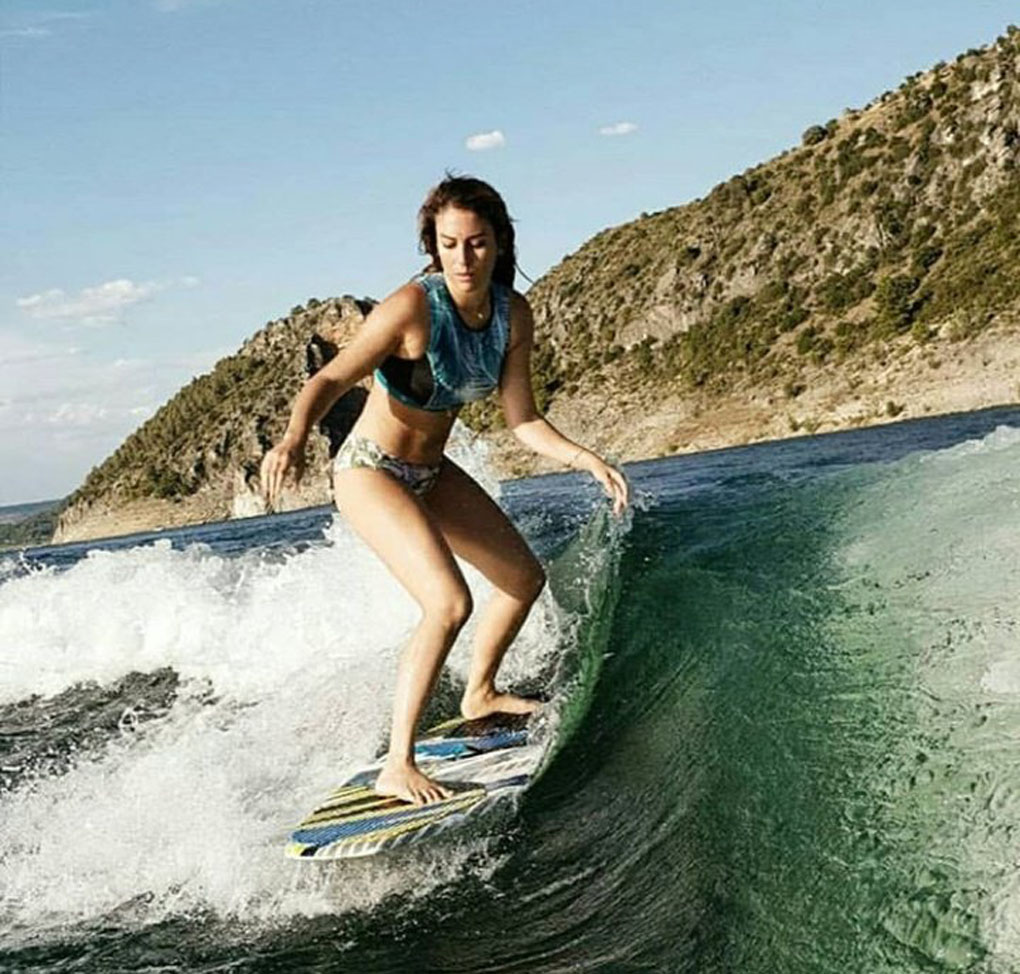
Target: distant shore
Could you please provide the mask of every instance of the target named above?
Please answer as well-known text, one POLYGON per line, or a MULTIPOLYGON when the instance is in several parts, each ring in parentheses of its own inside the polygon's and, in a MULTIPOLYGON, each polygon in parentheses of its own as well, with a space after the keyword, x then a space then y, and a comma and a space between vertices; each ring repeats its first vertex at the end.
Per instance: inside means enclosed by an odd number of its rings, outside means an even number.
MULTIPOLYGON (((941 341, 886 350, 872 362, 847 371, 823 365, 804 368, 800 388, 737 387, 726 396, 675 395, 656 401, 654 388, 620 395, 612 389, 585 388, 552 404, 548 418, 568 435, 621 463, 787 438, 1020 403, 1020 328, 997 328, 964 342, 941 341)), ((253 486, 238 492, 210 491, 176 501, 148 498, 119 506, 90 509, 53 539, 58 544, 197 524, 266 512, 253 486)), ((554 472, 562 468, 525 452, 506 430, 485 436, 497 475, 506 479, 554 472)), ((309 469, 301 490, 284 493, 282 510, 292 510, 331 503, 327 469, 309 469)))
POLYGON ((0 507, 0 551, 47 543, 55 531, 59 509, 63 503, 62 499, 31 502, 0 507))

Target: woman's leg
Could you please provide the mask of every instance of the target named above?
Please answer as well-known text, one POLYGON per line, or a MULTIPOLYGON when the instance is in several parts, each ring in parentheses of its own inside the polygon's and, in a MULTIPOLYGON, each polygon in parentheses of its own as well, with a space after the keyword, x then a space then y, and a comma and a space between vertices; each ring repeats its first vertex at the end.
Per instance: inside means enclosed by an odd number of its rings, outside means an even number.
POLYGON ((461 709, 464 716, 473 718, 497 711, 527 713, 539 708, 538 701, 496 691, 495 678, 502 659, 545 583, 545 572, 527 544, 502 510, 476 482, 457 465, 446 459, 435 487, 424 498, 450 548, 480 571, 494 585, 494 592, 477 624, 471 667, 461 709))
POLYGON ((445 797, 450 792, 421 773, 415 766, 413 754, 415 728, 446 655, 472 609, 471 597, 461 572, 433 517, 407 488, 382 470, 366 468, 346 468, 334 474, 335 500, 347 522, 372 548, 421 607, 422 617, 403 653, 398 668, 389 753, 375 786, 378 793, 394 795, 417 804, 445 797))

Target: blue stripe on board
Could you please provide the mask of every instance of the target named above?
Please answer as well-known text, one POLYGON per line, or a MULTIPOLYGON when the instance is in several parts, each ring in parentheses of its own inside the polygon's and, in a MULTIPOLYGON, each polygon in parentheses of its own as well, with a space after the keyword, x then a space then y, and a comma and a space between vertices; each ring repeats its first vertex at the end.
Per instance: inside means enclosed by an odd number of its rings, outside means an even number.
POLYGON ((456 738, 428 740, 417 743, 415 747, 415 754, 425 756, 458 756, 464 753, 481 753, 526 744, 527 733, 523 731, 504 731, 496 734, 472 738, 456 738))
MULTIPOLYGON (((300 829, 291 834, 292 840, 299 843, 322 847, 338 840, 385 829, 399 823, 411 821, 417 817, 437 822, 448 815, 469 811, 465 808, 452 809, 444 815, 434 816, 437 809, 436 804, 420 806, 413 806, 384 815, 352 822, 341 822, 322 826, 300 829)), ((530 781, 530 774, 521 774, 485 785, 486 792, 509 787, 523 787, 530 781)))
POLYGON ((434 804, 408 809, 354 822, 342 822, 330 825, 296 830, 291 837, 294 841, 322 846, 344 838, 349 838, 366 833, 383 830, 400 823, 411 821, 417 818, 435 820, 446 816, 436 816, 437 809, 434 804))

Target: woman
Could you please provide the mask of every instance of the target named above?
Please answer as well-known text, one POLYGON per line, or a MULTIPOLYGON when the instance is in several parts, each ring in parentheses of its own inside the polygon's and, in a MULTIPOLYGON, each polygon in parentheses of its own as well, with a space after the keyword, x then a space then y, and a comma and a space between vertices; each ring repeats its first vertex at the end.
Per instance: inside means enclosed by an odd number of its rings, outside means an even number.
POLYGON ((476 567, 492 584, 494 592, 477 625, 470 672, 460 711, 474 719, 494 712, 529 713, 539 702, 496 690, 495 677, 504 654, 546 581, 541 565, 498 505, 443 451, 460 406, 498 389, 507 425, 528 448, 565 465, 588 471, 601 483, 619 513, 627 503, 627 485, 621 473, 556 430, 536 410, 529 371, 534 325, 528 301, 512 288, 516 258, 514 231, 502 198, 491 186, 474 178, 449 176, 427 195, 419 214, 420 244, 432 259, 427 272, 395 291, 374 308, 349 344, 305 384, 295 401, 285 436, 263 459, 261 474, 266 497, 273 504, 288 473, 301 478, 307 433, 341 395, 374 369, 375 381, 361 414, 334 461, 334 495, 339 510, 421 607, 422 616, 399 663, 389 753, 375 785, 376 792, 421 804, 448 796, 451 792, 416 769, 413 753, 415 728, 445 657, 472 610, 472 599, 454 554, 476 567))

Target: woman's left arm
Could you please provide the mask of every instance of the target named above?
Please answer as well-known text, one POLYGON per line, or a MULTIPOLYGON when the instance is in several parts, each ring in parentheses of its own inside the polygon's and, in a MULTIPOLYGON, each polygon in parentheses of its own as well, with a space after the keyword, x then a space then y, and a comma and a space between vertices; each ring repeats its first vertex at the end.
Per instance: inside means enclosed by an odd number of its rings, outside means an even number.
POLYGON ((620 515, 628 502, 628 487, 623 474, 596 454, 566 437, 537 412, 533 394, 530 363, 534 329, 532 312, 526 298, 513 292, 511 303, 511 335, 500 384, 500 397, 506 422, 519 441, 535 452, 574 469, 587 470, 598 480, 613 503, 614 514, 620 515))

